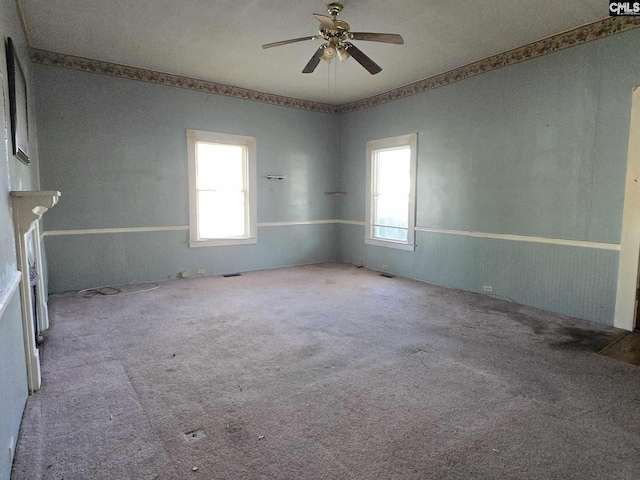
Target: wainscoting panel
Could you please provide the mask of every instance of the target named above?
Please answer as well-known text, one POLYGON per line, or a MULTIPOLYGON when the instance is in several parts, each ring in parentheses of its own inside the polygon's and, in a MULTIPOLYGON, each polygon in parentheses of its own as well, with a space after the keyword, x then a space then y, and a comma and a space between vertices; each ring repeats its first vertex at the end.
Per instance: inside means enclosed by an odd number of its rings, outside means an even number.
POLYGON ((24 408, 28 395, 27 371, 25 363, 25 356, 19 288, 17 286, 20 276, 15 277, 15 283, 9 285, 8 289, 0 293, 0 415, 0 443, 3 447, 0 459, 0 479, 6 479, 10 478, 11 464, 8 447, 12 439, 16 443, 24 408))
POLYGON ((592 248, 519 241, 435 232, 416 231, 416 252, 408 252, 364 244, 364 225, 340 224, 338 234, 340 245, 339 259, 347 263, 360 264, 375 270, 382 270, 385 264, 391 273, 432 283, 483 294, 485 286, 490 286, 495 297, 613 326, 619 251, 605 248, 592 248))
POLYGON ((323 224, 271 226, 258 227, 258 244, 252 245, 188 248, 188 232, 184 230, 64 235, 45 235, 49 274, 49 288, 51 293, 108 285, 165 280, 178 277, 179 272, 188 271, 190 277, 197 276, 197 269, 204 269, 207 275, 212 275, 279 267, 291 265, 332 261, 337 259, 335 223, 323 224))

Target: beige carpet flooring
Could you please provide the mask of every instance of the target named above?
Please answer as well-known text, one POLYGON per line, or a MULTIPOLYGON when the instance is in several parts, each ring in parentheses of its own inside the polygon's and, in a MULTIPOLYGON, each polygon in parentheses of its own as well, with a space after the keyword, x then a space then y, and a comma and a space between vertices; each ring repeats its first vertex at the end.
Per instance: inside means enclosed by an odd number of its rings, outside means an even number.
POLYGON ((229 479, 388 479, 640 479, 640 368, 596 354, 623 333, 619 330, 486 297, 399 278, 385 278, 369 270, 333 263, 246 273, 237 277, 192 278, 161 283, 160 289, 134 295, 79 298, 69 294, 50 297, 52 325, 43 347, 43 388, 28 400, 13 471, 13 480, 57 479, 229 479))

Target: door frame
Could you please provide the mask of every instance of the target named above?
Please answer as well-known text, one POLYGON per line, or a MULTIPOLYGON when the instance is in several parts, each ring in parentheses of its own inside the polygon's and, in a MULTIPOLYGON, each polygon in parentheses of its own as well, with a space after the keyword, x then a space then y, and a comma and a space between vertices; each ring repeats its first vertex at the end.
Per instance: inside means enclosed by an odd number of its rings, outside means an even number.
POLYGON ((636 296, 639 270, 640 254, 640 86, 633 87, 628 156, 625 186, 624 204, 619 263, 614 326, 623 329, 631 331, 636 327, 640 327, 640 319, 636 319, 636 296))

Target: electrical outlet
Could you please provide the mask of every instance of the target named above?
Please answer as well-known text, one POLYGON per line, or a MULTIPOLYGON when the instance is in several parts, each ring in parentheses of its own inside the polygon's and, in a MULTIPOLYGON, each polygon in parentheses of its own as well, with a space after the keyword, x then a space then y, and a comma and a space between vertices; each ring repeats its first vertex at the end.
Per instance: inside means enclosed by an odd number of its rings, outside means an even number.
POLYGON ((486 285, 483 288, 484 292, 487 293, 492 293, 493 290, 492 286, 486 285))
POLYGON ((204 275, 206 271, 204 270, 206 269, 198 269, 197 272, 198 275, 204 275))
POLYGON ((388 265, 384 264, 382 266, 383 271, 388 271, 389 269, 388 265))
POLYGON ((182 271, 184 272, 180 272, 178 276, 180 277, 178 278, 187 278, 189 275, 189 271, 182 271))

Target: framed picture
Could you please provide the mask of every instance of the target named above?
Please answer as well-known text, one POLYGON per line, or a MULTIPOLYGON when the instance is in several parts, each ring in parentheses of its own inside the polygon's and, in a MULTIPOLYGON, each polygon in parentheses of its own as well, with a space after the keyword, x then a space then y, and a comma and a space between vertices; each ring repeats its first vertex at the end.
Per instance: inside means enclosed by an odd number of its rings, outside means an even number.
POLYGON ((28 148, 27 84, 25 75, 19 60, 13 43, 11 38, 7 38, 6 47, 10 104, 11 131, 12 135, 13 153, 19 160, 28 165, 30 164, 28 148))

